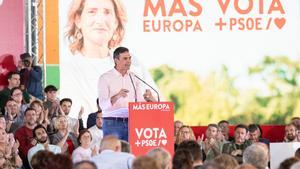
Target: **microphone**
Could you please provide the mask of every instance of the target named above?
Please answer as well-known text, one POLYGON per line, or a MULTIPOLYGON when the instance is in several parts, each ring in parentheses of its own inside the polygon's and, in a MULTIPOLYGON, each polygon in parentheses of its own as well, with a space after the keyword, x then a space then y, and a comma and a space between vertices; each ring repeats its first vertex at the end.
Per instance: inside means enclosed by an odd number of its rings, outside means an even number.
POLYGON ((134 89, 135 97, 135 102, 137 102, 137 95, 136 88, 133 81, 131 74, 129 72, 129 76, 134 89))
POLYGON ((160 97, 158 91, 154 89, 151 85, 146 82, 135 74, 134 75, 135 77, 145 84, 149 87, 156 93, 158 98, 158 102, 160 102, 160 97))

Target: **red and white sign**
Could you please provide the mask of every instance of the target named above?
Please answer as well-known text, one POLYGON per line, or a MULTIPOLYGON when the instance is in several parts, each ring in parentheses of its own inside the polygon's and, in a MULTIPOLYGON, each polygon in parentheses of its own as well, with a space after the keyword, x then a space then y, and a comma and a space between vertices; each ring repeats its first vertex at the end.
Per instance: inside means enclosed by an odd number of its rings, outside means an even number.
POLYGON ((129 142, 131 146, 132 153, 137 156, 144 155, 153 148, 160 147, 164 148, 173 154, 174 150, 174 123, 173 125, 174 117, 174 107, 173 103, 169 102, 139 102, 135 103, 129 103, 129 142))

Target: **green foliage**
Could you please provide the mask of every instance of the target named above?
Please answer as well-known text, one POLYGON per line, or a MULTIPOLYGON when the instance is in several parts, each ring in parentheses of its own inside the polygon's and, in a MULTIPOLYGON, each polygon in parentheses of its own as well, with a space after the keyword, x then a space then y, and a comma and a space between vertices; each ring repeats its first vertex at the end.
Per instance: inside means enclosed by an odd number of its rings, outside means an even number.
POLYGON ((248 68, 249 73, 247 78, 256 77, 258 83, 263 84, 264 88, 250 88, 246 90, 242 90, 235 87, 236 78, 229 75, 227 67, 223 65, 221 70, 217 72, 210 72, 206 77, 198 77, 195 73, 191 72, 174 69, 166 65, 162 65, 150 71, 163 94, 165 99, 174 102, 175 106, 175 118, 183 121, 187 124, 194 125, 205 125, 209 123, 215 123, 222 119, 226 119, 233 123, 244 123, 281 124, 289 122, 290 118, 294 116, 300 116, 300 89, 299 85, 300 79, 300 61, 295 61, 291 60, 287 57, 272 57, 266 56, 262 62, 252 67, 248 68))

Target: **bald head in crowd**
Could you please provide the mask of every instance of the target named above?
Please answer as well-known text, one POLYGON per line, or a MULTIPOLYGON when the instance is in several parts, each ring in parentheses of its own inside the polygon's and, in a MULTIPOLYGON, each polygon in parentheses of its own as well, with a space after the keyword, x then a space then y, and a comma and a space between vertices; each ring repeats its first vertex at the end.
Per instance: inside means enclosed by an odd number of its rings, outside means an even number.
POLYGON ((100 147, 100 149, 101 151, 106 150, 112 150, 116 152, 121 152, 121 142, 117 137, 112 135, 107 135, 109 136, 104 137, 101 142, 100 147))

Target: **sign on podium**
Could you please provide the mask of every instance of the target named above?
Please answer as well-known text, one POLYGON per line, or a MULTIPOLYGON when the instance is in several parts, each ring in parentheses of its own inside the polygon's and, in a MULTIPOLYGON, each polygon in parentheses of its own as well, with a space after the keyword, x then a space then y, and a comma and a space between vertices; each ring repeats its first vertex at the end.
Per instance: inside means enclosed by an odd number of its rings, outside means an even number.
POLYGON ((129 142, 131 146, 132 153, 137 156, 144 155, 152 149, 157 147, 161 147, 167 150, 173 155, 174 149, 174 104, 171 102, 135 102, 133 103, 129 103, 129 142))

